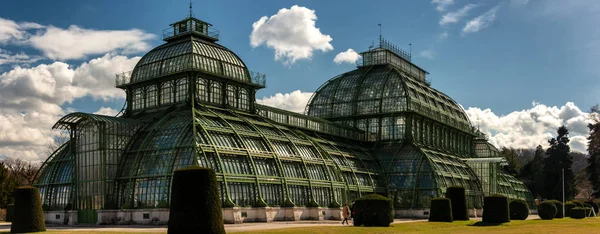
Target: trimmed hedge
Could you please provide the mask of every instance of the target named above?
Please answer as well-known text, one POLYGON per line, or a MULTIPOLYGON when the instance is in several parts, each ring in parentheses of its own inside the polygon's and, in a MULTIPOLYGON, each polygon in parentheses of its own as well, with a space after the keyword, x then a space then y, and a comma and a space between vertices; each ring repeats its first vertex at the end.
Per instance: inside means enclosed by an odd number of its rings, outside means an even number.
POLYGON ((447 198, 432 198, 431 201, 429 218, 429 222, 452 222, 453 220, 453 216, 452 209, 451 200, 447 198))
POLYGON ((585 206, 584 202, 577 200, 573 200, 569 202, 573 203, 578 207, 585 207, 585 206))
POLYGON ((510 219, 513 220, 526 220, 529 214, 529 208, 527 203, 523 200, 513 200, 509 203, 510 219))
POLYGON ((547 220, 551 220, 555 217, 557 212, 557 208, 555 204, 553 202, 549 201, 544 201, 538 205, 538 215, 539 215, 541 219, 547 220))
POLYGON ((571 209, 570 213, 570 217, 576 219, 582 219, 586 217, 586 212, 585 208, 580 207, 576 207, 576 208, 571 209))
POLYGON ((14 193, 15 201, 14 205, 13 218, 11 229, 11 233, 24 233, 45 231, 46 229, 40 194, 37 188, 29 186, 24 186, 16 189, 14 193))
POLYGON ((8 222, 12 222, 14 214, 14 204, 9 204, 7 205, 5 221, 8 222))
POLYGON ((446 191, 445 197, 450 199, 452 211, 452 216, 454 220, 469 220, 469 217, 467 209, 466 194, 464 187, 449 187, 446 191))
POLYGON ((370 194, 356 199, 352 209, 353 213, 353 220, 354 226, 380 226, 387 227, 393 222, 394 218, 394 210, 393 203, 392 199, 376 194, 370 194))
POLYGON ((571 213, 570 211, 574 208, 579 207, 581 207, 576 204, 577 203, 571 202, 566 202, 565 204, 564 202, 565 213, 565 217, 571 217, 571 213))
POLYGON ((503 223, 510 222, 510 218, 509 205, 508 199, 506 196, 498 195, 494 195, 490 196, 484 197, 484 205, 482 221, 485 223, 503 223))
POLYGON ((216 177, 214 170, 196 166, 192 166, 174 171, 171 194, 171 204, 168 225, 168 234, 187 233, 198 233, 225 234, 221 205, 216 177))
POLYGON ((562 208, 563 204, 563 203, 557 200, 550 200, 548 201, 553 202, 557 209, 557 212, 554 218, 562 218, 564 217, 563 210, 562 211, 563 207, 562 208))

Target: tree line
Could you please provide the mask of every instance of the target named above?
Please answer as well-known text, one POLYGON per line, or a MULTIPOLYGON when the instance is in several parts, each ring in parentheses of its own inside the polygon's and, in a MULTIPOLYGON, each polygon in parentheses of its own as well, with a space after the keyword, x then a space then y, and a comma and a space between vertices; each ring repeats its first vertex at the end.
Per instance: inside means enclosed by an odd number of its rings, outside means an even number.
POLYGON ((24 185, 29 185, 33 183, 37 172, 41 164, 27 161, 20 159, 11 158, 7 158, 0 161, 0 208, 6 208, 8 204, 12 204, 14 202, 13 191, 18 187, 24 185))
POLYGON ((587 153, 571 152, 569 145, 569 131, 566 126, 562 126, 557 129, 556 136, 549 139, 545 149, 542 145, 538 145, 535 149, 526 149, 502 148, 499 154, 507 159, 507 164, 504 168, 504 171, 522 180, 537 199, 551 199, 562 200, 563 196, 562 185, 562 170, 564 169, 565 200, 572 200, 578 195, 584 197, 588 202, 600 197, 600 106, 597 105, 591 108, 588 127, 589 131, 587 153))

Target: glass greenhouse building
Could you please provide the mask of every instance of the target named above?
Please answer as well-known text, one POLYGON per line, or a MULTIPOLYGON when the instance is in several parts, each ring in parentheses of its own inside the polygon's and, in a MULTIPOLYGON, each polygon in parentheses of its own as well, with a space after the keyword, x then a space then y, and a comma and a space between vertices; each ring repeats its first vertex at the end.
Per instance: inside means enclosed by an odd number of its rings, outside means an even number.
POLYGON ((144 55, 132 71, 116 75, 116 87, 126 91, 127 104, 118 117, 73 112, 59 120, 53 128, 70 132, 70 140, 51 155, 37 174, 36 186, 40 189, 45 212, 68 210, 75 214, 79 223, 96 223, 107 210, 164 210, 169 208, 171 179, 174 170, 192 165, 212 168, 217 172, 223 208, 282 207, 338 207, 366 194, 377 193, 393 198, 396 210, 427 210, 430 198, 443 196, 449 186, 461 186, 467 189, 469 208, 482 208, 483 195, 502 194, 515 198, 531 200, 530 194, 524 184, 501 170, 504 160, 498 156, 498 151, 471 124, 463 109, 447 95, 431 87, 426 71, 412 63, 410 55, 381 39, 379 47, 363 52, 361 64, 356 69, 330 79, 316 91, 302 114, 256 104, 255 91, 265 87, 265 74, 250 71, 235 53, 217 43, 220 34, 210 24, 192 17, 172 24, 162 35, 166 42, 144 55))

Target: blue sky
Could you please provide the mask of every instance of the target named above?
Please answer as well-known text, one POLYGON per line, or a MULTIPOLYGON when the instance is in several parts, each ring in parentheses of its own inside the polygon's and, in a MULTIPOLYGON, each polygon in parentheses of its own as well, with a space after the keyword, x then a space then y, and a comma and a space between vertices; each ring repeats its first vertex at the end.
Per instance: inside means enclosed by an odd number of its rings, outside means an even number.
MULTIPOLYGON (((408 43, 412 43, 413 62, 429 72, 433 87, 451 96, 466 109, 472 121, 490 135, 492 142, 499 146, 512 145, 532 124, 534 137, 516 145, 526 147, 542 143, 562 124, 572 124, 581 137, 585 132, 585 112, 593 105, 600 102, 597 58, 600 53, 600 30, 593 24, 600 19, 600 2, 592 0, 565 1, 561 0, 476 0, 348 1, 194 1, 193 13, 196 17, 211 23, 220 31, 220 43, 238 54, 250 69, 268 74, 267 88, 259 91, 257 97, 267 104, 294 103, 301 106, 320 85, 335 75, 354 69, 354 63, 334 63, 336 55, 349 49, 364 51, 379 35, 378 23, 383 25, 383 37, 409 51, 408 43), (313 54, 290 62, 291 51, 276 61, 274 48, 267 43, 283 45, 294 44, 273 30, 285 30, 272 25, 268 28, 272 34, 262 34, 258 43, 251 45, 254 23, 265 17, 265 22, 276 22, 274 17, 282 9, 315 16, 307 19, 308 24, 288 26, 311 31, 303 36, 332 39, 313 43, 295 42, 313 54)), ((32 1, 3 1, 0 10, 0 59, 0 97, 29 101, 0 102, 0 116, 17 123, 4 129, 30 128, 34 135, 47 141, 54 133, 40 130, 70 111, 98 112, 102 107, 107 111, 121 110, 124 100, 117 89, 92 87, 96 80, 109 80, 108 74, 133 68, 137 57, 163 43, 159 35, 169 24, 188 16, 188 2, 184 0, 171 1, 145 0, 112 1, 32 1), (57 89, 49 96, 40 95, 39 79, 57 89), (68 78, 70 85, 60 89, 60 74, 75 73, 74 77, 68 78), (37 112, 47 119, 43 124, 31 123, 35 116, 25 116, 37 112), (2 91, 2 81, 5 87, 21 87, 23 92, 2 91), (38 108, 53 109, 46 113, 38 108), (86 34, 90 37, 68 37, 86 34)), ((0 135, 0 156, 26 151, 33 155, 40 150, 29 150, 32 146, 41 147, 26 140, 10 140, 0 135)), ((294 20, 282 21, 286 24, 303 23, 294 20)))

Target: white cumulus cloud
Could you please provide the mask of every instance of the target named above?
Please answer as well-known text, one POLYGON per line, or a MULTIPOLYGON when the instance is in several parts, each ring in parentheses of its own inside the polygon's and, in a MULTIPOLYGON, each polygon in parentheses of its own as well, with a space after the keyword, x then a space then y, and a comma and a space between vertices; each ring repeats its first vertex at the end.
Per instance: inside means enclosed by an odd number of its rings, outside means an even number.
POLYGON ((92 114, 94 114, 101 115, 115 117, 120 111, 117 110, 109 107, 102 107, 97 111, 92 114))
POLYGON ((349 63, 353 64, 361 57, 357 52, 350 48, 349 49, 336 55, 333 61, 338 64, 345 63, 349 63))
MULTIPOLYGON (((86 96, 104 100, 121 100, 125 97, 124 92, 114 87, 114 74, 119 71, 131 70, 140 57, 129 58, 122 56, 114 56, 108 54, 102 57, 85 62, 77 66, 71 66, 63 62, 56 62, 49 64, 41 64, 28 68, 16 66, 11 70, 0 75, 0 157, 20 157, 24 159, 34 161, 44 159, 47 147, 55 141, 54 137, 60 133, 51 129, 55 122, 63 116, 75 110, 69 108, 63 109, 62 105, 86 96)), ((110 110, 100 108, 99 112, 110 114, 110 110)))
POLYGON ((443 15, 439 22, 440 25, 445 25, 453 23, 457 23, 459 20, 467 15, 469 11, 476 7, 476 5, 474 4, 468 4, 463 7, 457 11, 449 12, 443 15))
POLYGON ((441 12, 445 11, 447 7, 455 3, 454 2, 453 0, 432 0, 432 3, 436 5, 436 10, 441 12))
POLYGON ((127 54, 146 51, 152 47, 147 41, 154 39, 156 36, 138 29, 122 30, 105 30, 87 29, 76 25, 72 25, 66 29, 48 25, 42 25, 30 22, 17 22, 7 19, 0 18, 0 44, 13 44, 23 46, 30 46, 42 52, 45 57, 56 60, 82 59, 89 56, 98 55, 115 52, 127 54))
POLYGON ((582 152, 586 151, 587 140, 586 139, 589 132, 587 128, 588 121, 588 113, 582 111, 573 102, 568 102, 560 107, 552 106, 548 106, 538 103, 534 103, 531 109, 516 111, 503 116, 499 116, 489 109, 483 109, 472 107, 465 110, 474 126, 479 127, 481 131, 487 134, 491 143, 498 147, 529 148, 535 148, 538 144, 547 149, 547 142, 550 138, 555 137, 558 127, 564 125, 569 129, 570 145, 573 150, 582 152))
POLYGON ((462 31, 464 33, 462 34, 474 33, 486 28, 489 27, 496 18, 496 15, 499 8, 499 6, 497 6, 492 8, 483 14, 473 19, 466 23, 462 31))
POLYGON ((430 49, 426 50, 424 50, 419 53, 420 57, 431 59, 433 59, 435 54, 434 55, 434 51, 430 49))
POLYGON ((314 10, 295 5, 289 9, 285 8, 279 10, 276 14, 269 17, 264 16, 252 24, 252 31, 250 35, 250 43, 252 47, 257 47, 264 44, 268 47, 275 49, 275 60, 281 60, 285 64, 292 64, 301 59, 311 59, 314 50, 318 50, 326 52, 334 49, 330 43, 332 40, 331 36, 321 33, 320 29, 316 27, 317 16, 314 10))
POLYGON ((311 92, 304 92, 297 90, 290 93, 282 94, 283 93, 278 93, 272 96, 268 97, 264 97, 261 99, 256 99, 257 103, 264 105, 270 106, 286 110, 299 113, 303 113, 308 102, 313 93, 311 92))

